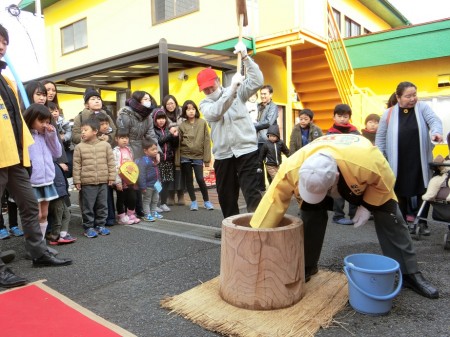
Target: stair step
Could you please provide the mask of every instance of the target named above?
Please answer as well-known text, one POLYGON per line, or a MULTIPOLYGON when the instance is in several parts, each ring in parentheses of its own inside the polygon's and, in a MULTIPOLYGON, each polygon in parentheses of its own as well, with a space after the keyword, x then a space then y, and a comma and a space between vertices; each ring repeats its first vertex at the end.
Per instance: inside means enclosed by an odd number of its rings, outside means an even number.
POLYGON ((318 71, 325 69, 330 69, 330 67, 327 63, 317 62, 317 63, 310 64, 312 63, 302 64, 293 64, 292 67, 292 74, 300 74, 304 77, 303 73, 307 75, 311 72, 318 71))
POLYGON ((292 74, 292 78, 293 82, 297 82, 302 83, 310 82, 327 79, 333 79, 332 74, 328 67, 324 69, 322 69, 301 74, 302 73, 294 73, 292 74))
POLYGON ((333 116, 334 107, 338 104, 342 103, 341 99, 336 99, 334 100, 333 100, 309 102, 306 104, 304 104, 304 106, 314 111, 314 112, 319 111, 327 111, 330 116, 331 119, 333 116))
POLYGON ((304 71, 312 71, 316 69, 324 69, 324 68, 328 69, 330 68, 327 60, 325 56, 320 56, 322 57, 316 57, 313 59, 307 59, 303 58, 301 59, 293 60, 292 65, 293 72, 304 71))
POLYGON ((336 89, 332 90, 333 89, 329 90, 319 91, 306 93, 301 91, 297 93, 300 95, 301 100, 304 104, 310 102, 322 101, 339 100, 341 99, 339 93, 336 89))
POLYGON ((323 80, 310 82, 305 82, 301 81, 297 82, 293 81, 297 92, 306 93, 317 92, 331 90, 336 90, 336 85, 333 78, 328 78, 323 80))

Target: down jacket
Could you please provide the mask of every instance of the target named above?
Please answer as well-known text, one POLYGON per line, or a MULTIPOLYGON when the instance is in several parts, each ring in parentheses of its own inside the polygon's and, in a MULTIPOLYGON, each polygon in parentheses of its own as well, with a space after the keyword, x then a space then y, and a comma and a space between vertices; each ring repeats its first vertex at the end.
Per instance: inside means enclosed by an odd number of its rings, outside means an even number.
POLYGON ((75 147, 73 159, 73 184, 90 185, 96 185, 108 183, 110 181, 114 182, 116 177, 116 170, 115 161, 112 149, 108 142, 95 139, 88 142, 82 142, 75 147))
POLYGON ((137 112, 135 112, 130 106, 126 106, 120 110, 119 109, 117 120, 117 127, 120 129, 126 129, 129 133, 129 144, 133 151, 135 158, 139 158, 143 156, 142 143, 142 139, 152 139, 157 143, 157 138, 155 133, 153 121, 151 117, 152 116, 144 117, 137 112))

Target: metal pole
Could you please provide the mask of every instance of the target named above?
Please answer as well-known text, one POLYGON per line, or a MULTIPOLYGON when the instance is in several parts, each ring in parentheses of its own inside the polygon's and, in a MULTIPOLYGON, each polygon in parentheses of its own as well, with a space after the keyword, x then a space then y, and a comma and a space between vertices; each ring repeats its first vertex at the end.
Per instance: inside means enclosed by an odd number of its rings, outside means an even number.
POLYGON ((169 92, 168 68, 168 51, 167 42, 163 37, 159 42, 159 52, 158 56, 159 70, 160 97, 160 104, 162 104, 163 99, 169 92))

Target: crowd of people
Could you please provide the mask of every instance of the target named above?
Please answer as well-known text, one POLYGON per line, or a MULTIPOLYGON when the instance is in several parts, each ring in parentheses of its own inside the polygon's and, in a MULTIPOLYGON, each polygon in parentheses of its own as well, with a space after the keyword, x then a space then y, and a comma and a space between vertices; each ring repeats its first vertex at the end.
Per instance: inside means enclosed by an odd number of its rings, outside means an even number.
MULTIPOLYGON (((84 237, 90 238, 109 235, 113 224, 131 225, 144 221, 157 221, 176 204, 185 205, 185 191, 190 198, 189 211, 198 211, 199 207, 194 187, 195 178, 206 210, 214 210, 203 175, 204 168, 213 164, 220 207, 223 217, 239 214, 238 200, 241 189, 248 212, 255 212, 250 225, 257 227, 266 227, 278 223, 294 193, 299 201, 299 214, 305 225, 306 281, 316 273, 328 218, 327 210, 334 210, 333 222, 340 225, 363 225, 372 215, 383 253, 399 261, 406 285, 425 297, 438 298, 438 291, 419 273, 415 253, 405 221, 409 197, 420 198, 425 191, 429 177, 427 167, 431 154, 431 141, 442 141, 442 124, 430 108, 417 100, 416 86, 402 81, 396 91, 397 103, 380 117, 377 113, 367 116, 364 129, 360 130, 350 123, 352 111, 348 104, 337 104, 333 112, 333 123, 325 134, 314 123, 314 112, 309 109, 300 110, 298 122, 292 130, 288 148, 282 139, 278 124, 278 106, 272 101, 273 87, 267 84, 257 63, 248 55, 246 46, 240 41, 235 47, 235 53, 240 53, 246 76, 236 73, 225 88, 213 68, 205 68, 197 74, 198 89, 206 96, 198 104, 188 99, 180 106, 174 95, 166 95, 160 105, 147 91, 135 91, 118 112, 116 119, 106 108, 99 92, 88 87, 83 95, 84 107, 74 118, 73 125, 64 119, 55 83, 31 81, 25 86, 30 106, 17 99, 6 79, 0 76, 0 92, 6 117, 1 122, 0 145, 11 152, 0 158, 0 192, 8 202, 9 230, 0 221, 0 239, 24 235, 27 251, 35 266, 58 266, 71 264, 71 260, 57 257, 58 252, 47 246, 74 243, 77 239, 69 233, 70 210, 69 178, 78 191, 84 237), (345 217, 344 202, 349 202, 349 218, 345 217), (22 230, 17 223, 17 207, 20 213, 22 230), (282 166, 282 153, 287 158, 282 166), (260 104, 255 100, 259 92, 260 104)), ((24 284, 26 280, 16 275, 0 259, 0 286, 12 287, 24 284)), ((0 52, 4 55, 9 41, 7 31, 0 25, 0 52)))

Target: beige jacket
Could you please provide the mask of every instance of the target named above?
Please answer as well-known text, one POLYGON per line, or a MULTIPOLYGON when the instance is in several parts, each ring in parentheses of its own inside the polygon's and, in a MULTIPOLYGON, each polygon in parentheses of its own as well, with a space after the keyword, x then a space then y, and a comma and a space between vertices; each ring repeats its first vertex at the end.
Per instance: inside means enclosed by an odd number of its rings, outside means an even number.
POLYGON ((96 139, 89 142, 82 142, 77 145, 74 150, 73 163, 73 180, 74 184, 89 185, 97 185, 115 181, 116 175, 116 170, 115 161, 112 149, 109 143, 96 139))

